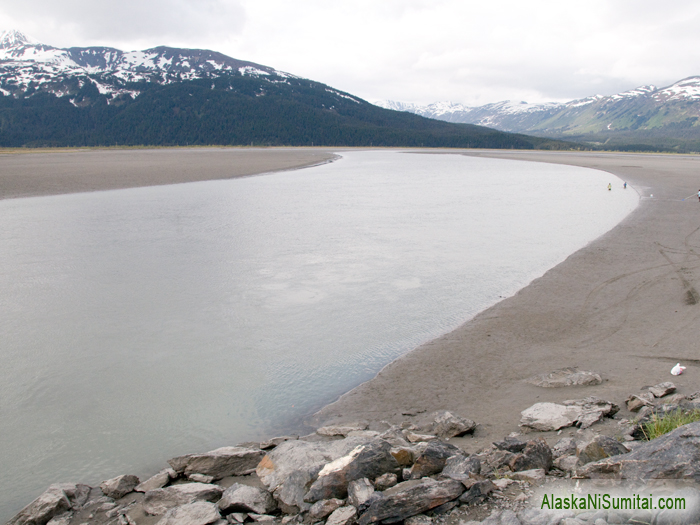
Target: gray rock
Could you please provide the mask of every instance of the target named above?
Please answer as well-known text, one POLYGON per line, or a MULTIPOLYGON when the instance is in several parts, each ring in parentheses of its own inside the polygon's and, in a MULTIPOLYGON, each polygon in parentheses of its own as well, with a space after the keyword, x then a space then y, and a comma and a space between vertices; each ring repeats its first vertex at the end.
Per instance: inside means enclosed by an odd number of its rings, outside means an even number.
POLYGON ((418 433, 411 431, 405 431, 404 434, 407 440, 411 443, 416 443, 433 441, 438 439, 437 435, 431 434, 426 434, 418 433))
POLYGON ((660 398, 666 396, 675 392, 677 387, 671 382, 664 382, 653 386, 648 389, 656 398, 660 398))
POLYGON ((388 442, 376 439, 354 448, 350 453, 327 464, 322 469, 304 497, 304 501, 311 503, 324 499, 337 498, 346 498, 348 485, 351 481, 363 478, 373 479, 387 472, 398 473, 400 468, 395 458, 391 453, 391 446, 388 442))
POLYGON ((501 519, 502 510, 493 510, 491 514, 484 520, 482 521, 482 525, 501 525, 501 519))
POLYGON ((157 523, 157 525, 207 525, 217 522, 221 517, 215 504, 208 502, 199 501, 169 509, 157 523))
POLYGON ((404 522, 405 525, 432 525, 433 521, 431 517, 422 514, 407 518, 404 522))
POLYGON ((178 476, 173 469, 169 468, 161 471, 135 487, 134 490, 138 492, 148 492, 149 490, 153 490, 164 487, 174 478, 178 476))
POLYGON ((647 399, 644 395, 630 395, 625 401, 628 410, 634 412, 638 411, 640 409, 645 406, 653 406, 652 400, 653 400, 653 394, 650 393, 648 394, 652 399, 647 399))
POLYGON ((427 516, 433 517, 445 514, 449 512, 453 509, 459 505, 459 501, 455 500, 443 504, 428 511, 426 511, 427 516))
POLYGON ((459 501, 466 505, 471 505, 480 503, 486 499, 493 490, 495 490, 495 485, 489 480, 470 480, 470 483, 466 483, 465 487, 468 488, 466 492, 460 496, 459 501))
POLYGON ((576 423, 579 427, 583 429, 587 428, 606 417, 611 417, 619 411, 619 406, 612 402, 601 399, 595 396, 588 396, 590 397, 576 400, 569 400, 562 402, 566 406, 571 406, 580 407, 582 412, 576 423))
POLYGON ((344 504, 343 500, 335 498, 331 499, 323 500, 317 502, 312 505, 309 511, 309 516, 314 519, 321 520, 325 518, 333 512, 344 504))
POLYGON ((599 435, 589 440, 579 443, 577 448, 578 464, 581 465, 617 455, 629 453, 629 450, 621 443, 614 439, 607 436, 599 435))
POLYGON ((573 517, 573 512, 569 511, 563 512, 555 512, 533 508, 529 508, 519 512, 518 517, 523 525, 558 525, 560 521, 566 517, 573 517))
POLYGON ((326 525, 346 525, 353 522, 357 515, 357 509, 352 506, 345 506, 337 509, 329 516, 326 522, 326 525))
POLYGON ((521 439, 518 437, 512 437, 510 436, 501 441, 495 442, 492 444, 498 449, 507 451, 513 453, 518 453, 522 452, 527 445, 527 440, 521 439))
POLYGON ((375 479, 374 485, 375 489, 379 491, 383 491, 394 486, 398 483, 398 478, 397 474, 393 473, 387 473, 375 479))
POLYGON ((519 471, 537 469, 544 469, 546 473, 551 469, 553 462, 552 452, 545 440, 541 438, 529 441, 521 453, 515 455, 508 464, 512 471, 519 471))
POLYGON ((246 513, 231 513, 226 516, 227 521, 230 523, 234 522, 239 523, 244 523, 247 518, 248 518, 248 514, 246 513))
POLYGON ((472 473, 479 474, 481 470, 481 462, 479 458, 475 456, 466 457, 461 455, 457 455, 448 458, 443 469, 442 468, 441 476, 460 481, 468 479, 472 473))
POLYGON ((590 371, 579 371, 574 367, 560 369, 549 373, 537 375, 529 378, 524 381, 537 386, 547 388, 556 388, 574 386, 588 386, 602 384, 602 378, 598 373, 590 371))
POLYGON ((359 509, 364 506, 368 502, 375 492, 374 487, 367 477, 355 480, 351 481, 348 485, 348 503, 359 509))
POLYGON ((270 491, 276 494, 294 472, 305 474, 298 479, 305 478, 310 482, 326 464, 344 455, 357 446, 366 441, 356 438, 347 438, 343 440, 324 442, 311 442, 299 440, 291 441, 285 441, 272 450, 261 460, 256 469, 257 475, 270 491))
POLYGON ((54 517, 71 509, 77 509, 87 501, 90 490, 90 486, 79 484, 63 483, 51 485, 46 491, 24 508, 7 523, 7 525, 44 525, 54 517))
POLYGON ((541 402, 533 405, 527 409, 521 412, 520 426, 529 428, 540 431, 546 431, 557 430, 574 425, 583 414, 583 408, 575 406, 568 406, 547 402, 541 402))
POLYGON ((445 466, 447 459, 453 456, 463 456, 464 452, 455 446, 439 441, 435 441, 427 444, 424 450, 417 456, 411 469, 410 479, 418 479, 440 473, 445 466))
POLYGON ((572 437, 562 437, 552 448, 552 455, 554 459, 564 456, 570 455, 576 453, 577 445, 576 440, 572 437))
POLYGON ((537 483, 545 481, 545 470, 541 468, 526 470, 515 472, 510 476, 512 480, 525 481, 531 483, 537 483))
POLYGON ((325 426, 316 430, 317 434, 325 436, 346 436, 350 433, 356 431, 362 431, 368 429, 368 424, 365 422, 357 422, 353 423, 325 426))
POLYGON ((211 483, 215 481, 215 477, 211 475, 203 475, 205 474, 193 473, 195 474, 191 474, 188 476, 188 480, 202 483, 211 483))
POLYGON ((69 512, 62 514, 53 518, 49 521, 47 525, 69 525, 74 516, 74 512, 69 512))
POLYGON ((169 509, 180 506, 199 501, 215 501, 219 499, 223 492, 223 488, 217 485, 197 483, 186 483, 158 489, 146 492, 143 501, 143 507, 145 512, 152 515, 161 515, 166 513, 169 509))
POLYGON ((106 496, 115 499, 119 499, 131 492, 132 492, 139 483, 139 478, 133 475, 123 475, 104 481, 100 484, 100 488, 105 495, 106 496))
POLYGON ((218 507, 222 514, 228 514, 234 512, 239 512, 263 514, 268 514, 276 510, 277 505, 271 494, 267 491, 257 487, 235 483, 224 491, 222 496, 218 503, 218 507))
POLYGON ((664 435, 636 448, 631 453, 614 456, 597 462, 588 464, 577 470, 577 474, 585 477, 594 478, 637 479, 645 480, 652 479, 688 479, 700 482, 700 423, 696 422, 680 427, 668 434, 664 435))
POLYGON ((515 512, 509 509, 506 509, 501 512, 500 521, 501 525, 521 525, 521 523, 517 516, 515 512))
POLYGON ((374 501, 367 510, 360 517, 358 521, 359 525, 366 525, 384 520, 388 523, 404 520, 408 517, 423 513, 459 497, 464 492, 464 486, 458 481, 450 480, 436 481, 430 478, 425 478, 420 480, 413 480, 400 483, 384 492, 383 497, 374 501))
POLYGON ((472 420, 455 415, 448 411, 436 412, 434 419, 433 433, 443 439, 459 436, 469 433, 473 433, 476 427, 476 423, 472 420))
POLYGON ((271 515, 263 514, 249 513, 248 516, 256 522, 275 522, 275 517, 271 515))
POLYGON ((292 514, 304 511, 309 510, 310 504, 304 502, 304 497, 307 492, 313 478, 308 472, 300 471, 294 471, 288 477, 283 484, 275 490, 274 494, 279 502, 281 510, 287 514, 292 514))
POLYGON ((566 456, 562 456, 553 461, 553 465, 558 469, 567 472, 571 472, 575 470, 579 463, 578 457, 574 455, 568 455, 566 456))
POLYGON ((175 471, 188 477, 195 473, 213 477, 215 480, 230 476, 246 475, 254 471, 265 454, 262 450, 253 448, 239 447, 224 447, 202 454, 192 454, 171 459, 168 462, 175 471))

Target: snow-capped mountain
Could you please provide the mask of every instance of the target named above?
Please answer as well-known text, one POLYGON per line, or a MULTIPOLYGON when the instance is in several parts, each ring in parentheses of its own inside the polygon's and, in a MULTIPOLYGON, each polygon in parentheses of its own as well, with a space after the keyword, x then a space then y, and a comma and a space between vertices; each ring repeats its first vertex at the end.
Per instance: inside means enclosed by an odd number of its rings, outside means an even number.
POLYGON ((683 130, 683 136, 700 135, 700 77, 696 76, 684 79, 664 88, 648 85, 610 96, 597 95, 564 103, 529 104, 525 102, 506 101, 473 107, 451 102, 443 102, 425 105, 386 101, 376 102, 380 107, 413 113, 423 116, 450 122, 476 124, 506 131, 557 137, 598 138, 609 138, 614 134, 645 134, 676 136, 683 130))
POLYGON ((0 31, 0 94, 18 96, 39 92, 44 92, 71 98, 87 83, 96 86, 100 93, 112 101, 124 96, 134 97, 140 93, 138 83, 147 82, 162 84, 202 78, 216 77, 225 74, 239 74, 259 77, 274 75, 278 80, 294 76, 255 63, 238 60, 213 51, 170 48, 163 46, 145 50, 125 52, 118 49, 106 47, 85 47, 57 48, 37 42, 16 30, 0 31))

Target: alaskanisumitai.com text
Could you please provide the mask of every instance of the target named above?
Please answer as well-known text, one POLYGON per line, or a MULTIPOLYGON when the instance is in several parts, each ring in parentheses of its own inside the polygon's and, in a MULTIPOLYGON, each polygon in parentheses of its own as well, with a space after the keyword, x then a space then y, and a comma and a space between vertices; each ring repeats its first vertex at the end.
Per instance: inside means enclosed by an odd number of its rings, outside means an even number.
POLYGON ((645 495, 634 494, 624 497, 616 496, 606 493, 592 493, 585 496, 578 494, 572 494, 564 496, 556 496, 552 494, 544 494, 542 498, 541 509, 554 510, 679 510, 686 510, 686 502, 684 497, 655 497, 651 494, 645 495))

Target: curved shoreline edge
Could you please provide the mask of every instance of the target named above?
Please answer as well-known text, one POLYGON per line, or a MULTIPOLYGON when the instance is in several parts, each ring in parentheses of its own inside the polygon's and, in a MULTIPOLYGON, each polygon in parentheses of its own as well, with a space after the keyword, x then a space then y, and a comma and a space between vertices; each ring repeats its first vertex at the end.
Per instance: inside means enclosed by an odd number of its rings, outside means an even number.
POLYGON ((474 438, 460 445, 474 451, 517 430, 521 411, 537 402, 555 402, 594 395, 623 405, 624 398, 642 387, 669 380, 671 367, 680 360, 690 369, 676 383, 683 392, 699 387, 700 360, 696 359, 696 327, 700 321, 700 296, 694 285, 700 278, 700 206, 695 195, 700 184, 700 158, 691 156, 540 152, 482 150, 459 153, 472 156, 574 165, 608 172, 631 184, 641 194, 641 204, 616 227, 578 251, 515 294, 484 311, 455 330, 425 344, 386 366, 376 377, 349 392, 314 415, 316 426, 360 420, 398 424, 405 420, 422 426, 435 410, 448 410, 480 423, 474 438), (605 381, 599 386, 561 389, 541 389, 522 381, 533 375, 572 366, 601 373, 605 381))

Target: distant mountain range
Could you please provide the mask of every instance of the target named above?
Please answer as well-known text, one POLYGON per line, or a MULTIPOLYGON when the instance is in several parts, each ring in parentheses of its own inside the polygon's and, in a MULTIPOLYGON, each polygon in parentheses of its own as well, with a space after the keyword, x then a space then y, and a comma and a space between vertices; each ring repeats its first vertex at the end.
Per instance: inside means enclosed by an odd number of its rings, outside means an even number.
POLYGON ((420 105, 389 101, 377 102, 381 107, 415 114, 452 123, 467 123, 491 127, 503 131, 521 133, 614 147, 618 149, 667 149, 681 151, 700 151, 700 77, 695 76, 679 81, 668 87, 642 86, 632 90, 610 96, 597 95, 564 103, 529 104, 525 102, 516 103, 507 101, 472 107, 448 102, 420 105))
POLYGON ((214 51, 158 47, 141 51, 126 52, 108 47, 83 47, 57 48, 34 41, 15 30, 0 32, 0 146, 165 145, 221 144, 228 145, 419 146, 432 147, 559 148, 569 146, 557 141, 502 132, 476 125, 446 123, 406 113, 387 110, 329 86, 257 64, 232 58, 214 51))

